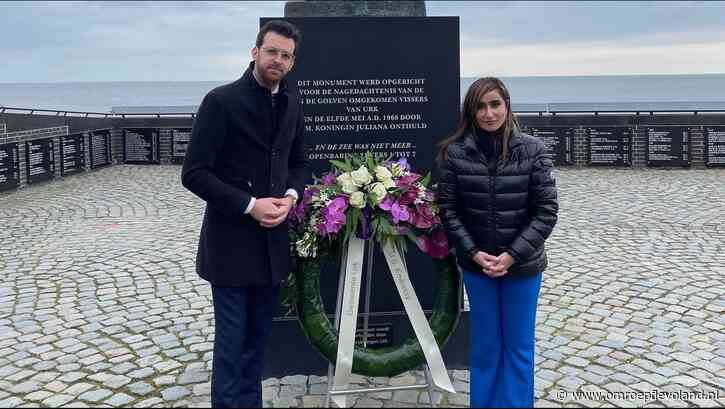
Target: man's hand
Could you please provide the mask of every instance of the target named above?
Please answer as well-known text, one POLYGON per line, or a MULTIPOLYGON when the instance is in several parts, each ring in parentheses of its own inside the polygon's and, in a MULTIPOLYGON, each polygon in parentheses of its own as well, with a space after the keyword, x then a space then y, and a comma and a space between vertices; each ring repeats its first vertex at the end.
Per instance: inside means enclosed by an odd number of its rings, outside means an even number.
POLYGON ((250 212, 250 215, 259 222, 261 226, 269 228, 274 227, 280 224, 286 219, 287 215, 291 208, 294 200, 291 196, 287 196, 284 198, 265 198, 257 199, 254 206, 250 212))

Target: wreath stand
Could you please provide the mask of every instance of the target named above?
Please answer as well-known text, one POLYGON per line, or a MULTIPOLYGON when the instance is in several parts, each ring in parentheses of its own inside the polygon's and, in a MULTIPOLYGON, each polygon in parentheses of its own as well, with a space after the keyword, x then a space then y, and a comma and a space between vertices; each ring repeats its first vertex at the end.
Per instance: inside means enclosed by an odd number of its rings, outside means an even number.
MULTIPOLYGON (((425 373, 426 383, 420 384, 401 386, 394 386, 371 388, 359 388, 351 389, 333 390, 333 386, 335 369, 335 363, 330 361, 328 369, 328 385, 324 403, 324 407, 330 407, 331 396, 365 393, 372 393, 405 390, 427 389, 431 408, 436 408, 433 396, 434 389, 433 382, 429 366, 426 362, 422 365, 425 373)), ((365 274, 366 285, 365 292, 364 312, 358 315, 363 315, 363 347, 367 346, 370 310, 371 287, 372 281, 373 259, 375 248, 375 240, 371 237, 367 242, 366 250, 367 256, 367 268, 365 274)), ((335 316, 334 315, 335 329, 339 334, 341 322, 341 314, 345 281, 347 260, 347 246, 342 245, 341 248, 341 258, 335 316)), ((401 257, 403 261, 407 268, 405 257, 401 257)), ((396 247, 401 254, 400 249, 396 247)))

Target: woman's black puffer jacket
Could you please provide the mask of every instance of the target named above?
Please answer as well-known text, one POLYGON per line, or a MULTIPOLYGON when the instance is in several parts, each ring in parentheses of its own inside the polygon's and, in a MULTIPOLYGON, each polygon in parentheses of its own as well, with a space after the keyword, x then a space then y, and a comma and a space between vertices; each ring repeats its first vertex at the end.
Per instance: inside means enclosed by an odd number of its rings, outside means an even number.
POLYGON ((543 271, 548 266, 544 242, 551 233, 557 221, 558 205, 552 161, 545 153, 543 142, 515 129, 509 143, 509 154, 507 160, 499 160, 495 168, 490 171, 486 157, 480 152, 473 135, 469 132, 462 138, 448 146, 446 159, 440 164, 441 173, 437 191, 441 220, 456 251, 460 265, 464 270, 480 272, 482 268, 471 259, 470 254, 475 248, 496 256, 506 251, 513 257, 514 263, 508 270, 511 276, 530 276, 543 271))

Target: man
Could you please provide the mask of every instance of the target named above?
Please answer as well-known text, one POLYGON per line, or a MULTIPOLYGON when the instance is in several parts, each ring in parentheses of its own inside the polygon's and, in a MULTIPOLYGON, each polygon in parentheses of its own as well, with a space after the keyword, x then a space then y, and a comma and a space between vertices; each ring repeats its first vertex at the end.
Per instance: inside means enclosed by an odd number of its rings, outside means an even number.
POLYGON ((253 61, 239 80, 212 90, 204 98, 197 114, 182 171, 182 182, 185 187, 207 202, 197 254, 197 274, 211 283, 215 317, 215 337, 211 389, 212 407, 262 407, 261 377, 265 345, 271 329, 272 319, 277 310, 280 284, 288 275, 291 268, 286 216, 302 192, 309 175, 304 149, 302 108, 298 95, 289 90, 284 79, 292 68, 301 36, 297 28, 289 23, 277 20, 266 23, 258 34, 255 47, 251 51, 253 61))

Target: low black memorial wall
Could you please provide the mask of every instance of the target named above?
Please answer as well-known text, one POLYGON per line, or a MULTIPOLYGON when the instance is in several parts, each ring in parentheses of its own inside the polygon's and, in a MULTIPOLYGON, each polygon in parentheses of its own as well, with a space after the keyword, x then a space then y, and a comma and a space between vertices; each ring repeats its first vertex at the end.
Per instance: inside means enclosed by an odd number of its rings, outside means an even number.
POLYGON ((191 136, 191 128, 175 128, 170 130, 171 134, 171 162, 177 164, 183 163, 184 158, 186 154, 188 146, 191 136))
POLYGON ((11 190, 20 186, 19 153, 18 143, 7 143, 5 144, 0 144, 0 191, 11 190))
POLYGON ((711 126, 705 127, 705 164, 709 167, 725 167, 725 125, 721 126, 711 126))
POLYGON ((691 131, 688 127, 676 126, 647 126, 645 130, 647 141, 646 158, 647 166, 689 167, 691 164, 691 140, 690 135, 691 131))
POLYGON ((160 164, 159 151, 159 128, 128 128, 123 130, 123 162, 129 164, 160 164))
POLYGON ((112 163, 111 154, 111 129, 104 129, 102 130, 95 130, 88 132, 89 147, 88 152, 89 154, 90 168, 93 169, 110 165, 112 163))
POLYGON ((632 128, 628 127, 606 126, 598 126, 596 127, 587 127, 586 132, 589 148, 589 165, 594 166, 632 166, 632 128))
POLYGON ((555 166, 565 166, 574 164, 573 147, 573 136, 576 129, 569 127, 524 127, 523 131, 542 140, 545 145, 546 152, 551 158, 555 166))
POLYGON ((27 141, 25 144, 27 184, 29 184, 53 179, 55 171, 55 142, 52 137, 27 141))
POLYGON ((85 171, 86 164, 85 160, 86 156, 85 143, 85 133, 70 134, 72 135, 61 136, 60 141, 61 164, 60 169, 62 176, 67 176, 85 171))

